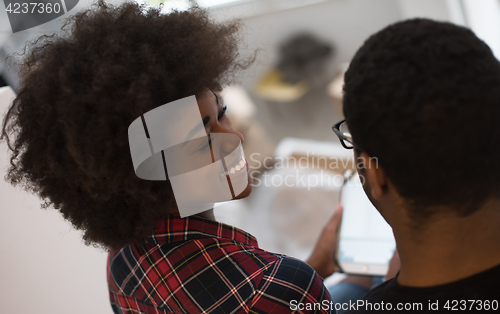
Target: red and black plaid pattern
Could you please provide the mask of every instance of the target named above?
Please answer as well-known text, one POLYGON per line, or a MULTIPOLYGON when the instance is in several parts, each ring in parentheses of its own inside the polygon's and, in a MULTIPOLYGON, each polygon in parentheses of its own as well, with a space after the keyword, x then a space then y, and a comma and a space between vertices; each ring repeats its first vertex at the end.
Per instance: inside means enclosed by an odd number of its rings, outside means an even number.
MULTIPOLYGON (((291 313, 290 301, 295 300, 302 303, 314 303, 331 302, 328 290, 324 287, 322 278, 307 264, 299 260, 279 254, 270 253, 259 248, 256 239, 251 235, 239 229, 198 216, 183 218, 172 216, 169 220, 157 222, 157 232, 141 245, 129 245, 117 251, 109 252, 107 273, 111 303, 114 313, 268 313, 291 313)), ((329 313, 328 311, 312 310, 297 313, 329 313)))

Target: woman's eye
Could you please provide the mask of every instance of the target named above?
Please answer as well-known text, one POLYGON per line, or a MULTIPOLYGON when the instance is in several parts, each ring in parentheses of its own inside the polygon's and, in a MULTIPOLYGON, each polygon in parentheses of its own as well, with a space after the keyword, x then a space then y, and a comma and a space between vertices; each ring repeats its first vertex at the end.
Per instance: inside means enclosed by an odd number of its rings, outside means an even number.
POLYGON ((224 117, 227 110, 227 106, 225 104, 222 108, 222 109, 219 115, 218 120, 220 120, 224 117))

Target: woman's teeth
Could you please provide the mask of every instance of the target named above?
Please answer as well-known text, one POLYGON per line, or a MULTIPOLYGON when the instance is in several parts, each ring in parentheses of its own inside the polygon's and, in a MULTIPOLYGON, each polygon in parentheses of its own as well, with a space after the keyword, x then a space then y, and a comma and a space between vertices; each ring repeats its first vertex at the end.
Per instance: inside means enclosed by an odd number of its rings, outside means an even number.
POLYGON ((239 163, 232 167, 226 172, 224 172, 224 175, 227 175, 234 174, 239 171, 245 169, 246 160, 242 157, 239 162, 239 163))

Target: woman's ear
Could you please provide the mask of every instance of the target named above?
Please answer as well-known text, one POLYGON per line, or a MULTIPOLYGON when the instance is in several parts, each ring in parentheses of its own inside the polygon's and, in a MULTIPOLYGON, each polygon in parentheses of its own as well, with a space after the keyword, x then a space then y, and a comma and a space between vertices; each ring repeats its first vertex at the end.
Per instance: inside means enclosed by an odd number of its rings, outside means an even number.
MULTIPOLYGON (((358 157, 358 165, 357 165, 360 175, 360 176, 364 176, 364 180, 367 181, 370 191, 368 191, 373 199, 377 200, 381 198, 386 190, 388 182, 387 177, 383 169, 379 166, 377 157, 370 157, 366 152, 361 152, 358 157)), ((363 183, 363 178, 361 178, 361 179, 363 183)))

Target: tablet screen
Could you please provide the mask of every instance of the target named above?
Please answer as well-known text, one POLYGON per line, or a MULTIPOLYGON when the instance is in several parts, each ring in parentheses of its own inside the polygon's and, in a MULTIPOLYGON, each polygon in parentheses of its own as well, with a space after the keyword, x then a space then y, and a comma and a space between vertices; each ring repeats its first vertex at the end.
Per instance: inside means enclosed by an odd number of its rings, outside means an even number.
POLYGON ((340 262, 362 264, 376 264, 387 265, 393 255, 396 245, 392 231, 392 229, 372 204, 366 195, 357 174, 345 184, 342 197, 344 209, 340 233, 339 250, 338 258, 340 262))

